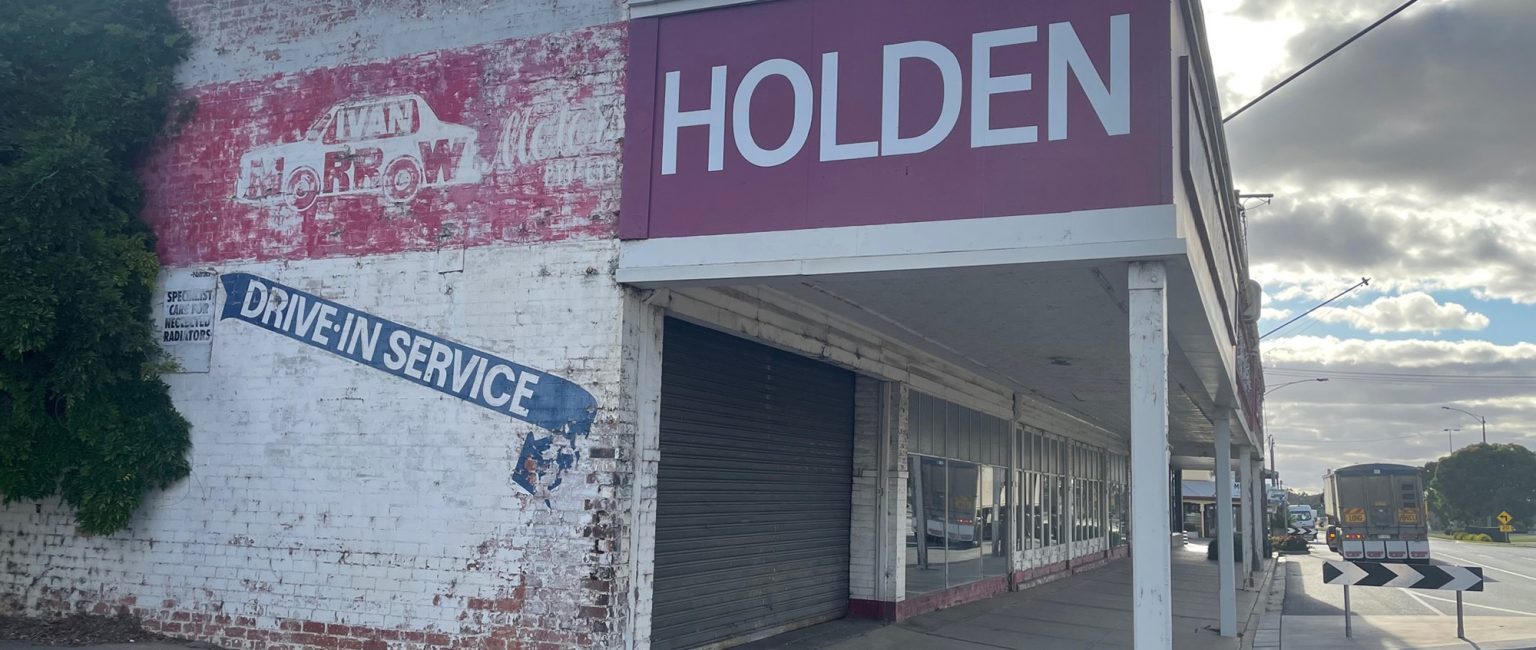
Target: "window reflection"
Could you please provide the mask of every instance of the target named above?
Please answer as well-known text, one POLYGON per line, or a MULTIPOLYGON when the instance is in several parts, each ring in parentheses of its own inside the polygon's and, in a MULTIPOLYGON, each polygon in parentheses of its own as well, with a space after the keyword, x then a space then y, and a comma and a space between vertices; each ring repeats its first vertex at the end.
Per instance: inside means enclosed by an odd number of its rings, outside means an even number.
POLYGON ((911 454, 909 459, 908 504, 907 510, 911 525, 908 529, 906 587, 907 594, 921 594, 946 587, 943 526, 945 518, 946 469, 944 460, 911 454))
POLYGON ((909 413, 906 566, 907 594, 920 594, 1007 574, 1012 567, 1010 551, 1019 550, 1031 567, 1064 560, 1069 539, 1076 555, 1123 545, 1127 532, 1126 457, 1063 437, 1014 425, 1005 420, 916 392, 909 413))
POLYGON ((984 501, 983 524, 985 546, 982 571, 985 576, 997 576, 1007 574, 1009 566, 1009 557, 1007 539, 1009 519, 1009 489, 1008 472, 1002 468, 983 467, 981 484, 984 494, 990 491, 989 498, 984 501))
POLYGON ((948 584, 952 586, 975 581, 981 578, 982 535, 983 527, 981 520, 978 483, 982 469, 976 464, 951 460, 949 464, 949 516, 946 535, 947 558, 949 566, 948 584))

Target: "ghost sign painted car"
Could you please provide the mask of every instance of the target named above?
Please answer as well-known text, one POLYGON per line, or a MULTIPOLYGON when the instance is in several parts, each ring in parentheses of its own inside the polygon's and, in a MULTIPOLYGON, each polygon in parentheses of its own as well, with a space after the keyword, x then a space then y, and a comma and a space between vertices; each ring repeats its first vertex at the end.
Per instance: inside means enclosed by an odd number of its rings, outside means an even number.
POLYGON ((315 122, 302 140, 256 149, 242 156, 235 198, 246 202, 287 201, 300 211, 311 209, 321 196, 376 195, 396 204, 411 200, 421 188, 478 182, 482 178, 475 145, 476 133, 471 127, 441 122, 424 99, 412 94, 343 102, 335 106, 315 122))

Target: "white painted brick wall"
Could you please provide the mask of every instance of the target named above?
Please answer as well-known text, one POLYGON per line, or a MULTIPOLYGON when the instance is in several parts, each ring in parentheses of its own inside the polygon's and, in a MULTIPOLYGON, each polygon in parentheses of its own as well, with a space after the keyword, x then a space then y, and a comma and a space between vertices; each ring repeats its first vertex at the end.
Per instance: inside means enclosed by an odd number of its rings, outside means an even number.
POLYGON ((856 385, 853 505, 851 533, 850 598, 896 603, 904 597, 904 565, 906 561, 906 532, 912 524, 906 518, 907 443, 906 408, 908 391, 899 383, 881 381, 859 374, 856 385), (885 463, 883 487, 879 462, 885 463), (885 454, 880 453, 881 444, 885 446, 885 454))
POLYGON ((470 249, 462 273, 438 274, 433 253, 300 262, 227 264, 219 272, 249 272, 570 379, 596 396, 600 410, 591 435, 577 443, 582 457, 548 501, 526 495, 509 480, 529 425, 236 320, 217 322, 210 373, 168 375, 174 401, 193 426, 192 475, 169 490, 151 495, 127 530, 107 537, 80 538, 56 503, 18 503, 0 508, 0 595, 29 612, 134 610, 155 629, 235 647, 322 643, 319 633, 360 644, 370 639, 406 646, 495 643, 511 638, 565 645, 607 645, 611 635, 609 592, 621 588, 616 557, 619 465, 614 453, 631 418, 620 393, 622 289, 609 277, 616 242, 603 240, 470 249), (399 635, 405 631, 442 633, 441 637, 399 635))
POLYGON ((880 566, 880 544, 889 542, 883 541, 877 522, 881 499, 879 458, 884 425, 881 404, 881 394, 884 388, 883 382, 859 374, 855 382, 854 401, 855 405, 850 534, 850 598, 877 600, 880 566))
POLYGON ((178 83, 190 86, 212 82, 248 79, 317 67, 328 67, 351 62, 384 60, 418 52, 459 47, 617 22, 625 19, 624 0, 560 0, 493 2, 478 0, 378 0, 371 2, 352 0, 170 0, 173 8, 196 40, 190 58, 178 71, 178 83))
POLYGON ((620 481, 619 505, 624 508, 627 543, 619 552, 621 572, 619 583, 623 588, 624 648, 643 648, 649 645, 653 592, 658 469, 660 458, 660 409, 664 322, 663 311, 649 302, 652 292, 631 292, 624 302, 624 355, 622 367, 624 416, 634 418, 621 429, 629 434, 629 442, 619 444, 619 459, 629 479, 620 481))

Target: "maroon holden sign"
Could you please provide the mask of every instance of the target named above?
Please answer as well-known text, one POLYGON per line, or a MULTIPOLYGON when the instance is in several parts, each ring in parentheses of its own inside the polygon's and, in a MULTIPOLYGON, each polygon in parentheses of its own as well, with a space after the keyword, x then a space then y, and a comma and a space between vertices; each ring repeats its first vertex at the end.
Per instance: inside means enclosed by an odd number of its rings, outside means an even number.
POLYGON ((1166 0, 779 0, 757 4, 641 20, 631 23, 621 230, 626 239, 736 233, 1037 214, 1170 203, 1171 188, 1170 6, 1166 0))

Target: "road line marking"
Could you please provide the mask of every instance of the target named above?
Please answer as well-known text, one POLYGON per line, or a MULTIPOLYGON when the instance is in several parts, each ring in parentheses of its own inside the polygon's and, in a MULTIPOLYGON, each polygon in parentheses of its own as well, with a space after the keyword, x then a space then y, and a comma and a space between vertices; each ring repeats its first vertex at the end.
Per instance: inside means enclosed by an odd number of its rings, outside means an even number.
MULTIPOLYGON (((1536 616, 1536 612, 1531 612, 1507 609, 1470 602, 1465 602, 1464 605, 1472 607, 1480 607, 1486 609, 1528 616, 1536 616)), ((1448 603, 1455 603, 1455 600, 1432 596, 1425 595, 1420 597, 1448 603)))
POLYGON ((1447 557, 1457 561, 1473 563, 1483 567, 1483 568, 1501 572, 1531 580, 1536 581, 1536 576, 1528 575, 1491 566, 1485 563, 1476 562, 1476 561, 1444 553, 1439 553, 1440 556, 1447 557))
POLYGON ((1436 607, 1430 604, 1422 597, 1409 589, 1403 588, 1399 589, 1421 604, 1433 611, 1436 615, 1443 616, 1449 616, 1436 607))

